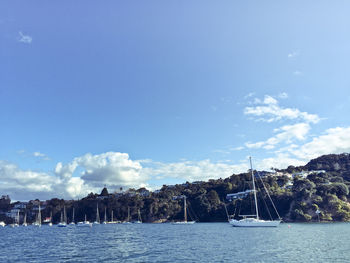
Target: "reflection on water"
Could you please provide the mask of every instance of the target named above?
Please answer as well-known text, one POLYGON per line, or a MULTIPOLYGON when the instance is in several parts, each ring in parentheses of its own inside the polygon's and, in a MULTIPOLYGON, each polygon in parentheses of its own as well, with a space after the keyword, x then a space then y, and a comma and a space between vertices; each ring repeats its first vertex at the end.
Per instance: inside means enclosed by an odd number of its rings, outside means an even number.
POLYGON ((40 228, 36 227, 0 228, 1 243, 0 256, 0 262, 311 262, 350 262, 348 239, 350 232, 350 224, 346 223, 326 224, 282 224, 277 228, 233 228, 227 223, 199 223, 192 225, 153 224, 134 224, 96 225, 91 228, 78 228, 74 226, 63 228, 43 226, 40 228))

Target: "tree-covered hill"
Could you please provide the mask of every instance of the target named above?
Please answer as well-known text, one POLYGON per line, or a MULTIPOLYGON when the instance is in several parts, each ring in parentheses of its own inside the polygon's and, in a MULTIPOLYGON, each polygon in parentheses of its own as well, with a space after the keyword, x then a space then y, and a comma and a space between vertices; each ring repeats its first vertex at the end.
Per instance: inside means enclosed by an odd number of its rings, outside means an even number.
MULTIPOLYGON (((124 192, 110 193, 106 188, 99 194, 92 193, 80 200, 73 200, 67 201, 55 198, 42 203, 43 209, 42 213, 43 217, 49 217, 52 211, 54 223, 58 222, 64 206, 66 207, 68 219, 72 218, 73 206, 75 211, 75 220, 80 221, 84 219, 85 213, 89 221, 94 221, 96 216, 96 208, 98 204, 101 219, 103 219, 105 210, 109 221, 113 210, 115 220, 126 221, 129 209, 132 220, 136 220, 139 209, 144 222, 163 222, 183 219, 183 198, 176 198, 185 194, 187 200, 189 218, 202 222, 227 221, 227 216, 225 210, 225 204, 229 214, 238 219, 240 214, 249 214, 253 213, 252 195, 248 194, 244 197, 230 201, 226 200, 227 194, 244 191, 251 188, 251 173, 248 171, 241 174, 234 174, 224 179, 210 180, 206 182, 197 182, 174 185, 165 185, 158 191, 150 192, 143 188, 137 190, 133 189, 124 192)), ((311 221, 350 221, 349 195, 350 177, 350 154, 334 154, 322 156, 312 160, 304 166, 296 167, 291 166, 283 170, 277 170, 273 173, 254 171, 258 188, 258 199, 260 216, 265 219, 276 218, 268 197, 263 189, 267 188, 281 217, 286 221, 306 222, 311 221), (319 216, 315 211, 320 211, 319 216), (258 175, 260 173, 262 181, 258 175)), ((26 208, 29 220, 34 220, 35 214, 33 210, 37 204, 38 200, 29 202, 26 208)), ((14 206, 0 200, 1 207, 8 209, 14 206)))

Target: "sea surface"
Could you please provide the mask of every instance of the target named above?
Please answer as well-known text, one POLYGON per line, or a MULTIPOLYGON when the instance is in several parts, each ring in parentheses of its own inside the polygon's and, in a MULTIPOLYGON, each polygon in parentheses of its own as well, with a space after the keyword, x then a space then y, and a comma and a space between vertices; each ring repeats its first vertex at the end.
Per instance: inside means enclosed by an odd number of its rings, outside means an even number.
POLYGON ((8 227, 0 228, 0 262, 159 262, 350 262, 350 223, 281 224, 278 228, 235 228, 226 223, 197 223, 193 225, 152 224, 130 224, 96 225, 90 228, 82 228, 71 226, 64 228, 44 226, 40 228, 32 226, 12 228, 8 227))

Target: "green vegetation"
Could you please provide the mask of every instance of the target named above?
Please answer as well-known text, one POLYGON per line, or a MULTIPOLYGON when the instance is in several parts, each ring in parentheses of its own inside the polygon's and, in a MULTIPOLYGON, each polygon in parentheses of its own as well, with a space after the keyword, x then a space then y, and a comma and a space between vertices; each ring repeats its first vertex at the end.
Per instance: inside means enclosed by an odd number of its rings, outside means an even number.
MULTIPOLYGON (((143 188, 137 190, 131 189, 122 193, 111 194, 105 187, 100 194, 91 193, 86 197, 77 201, 67 201, 55 198, 47 201, 42 212, 43 218, 48 217, 52 211, 54 224, 59 221, 60 213, 65 205, 68 218, 71 219, 73 207, 75 208, 75 221, 83 221, 85 213, 90 221, 95 220, 96 206, 98 202, 101 220, 106 209, 109 219, 113 210, 115 220, 126 220, 129 206, 131 218, 136 219, 139 208, 144 222, 163 222, 183 219, 183 200, 174 197, 186 194, 189 211, 189 218, 202 222, 227 221, 224 202, 226 202, 228 212, 238 218, 238 214, 252 214, 252 196, 248 195, 244 198, 230 202, 224 200, 227 194, 243 191, 250 188, 251 175, 248 173, 234 174, 225 179, 210 180, 206 182, 196 182, 170 186, 164 185, 159 191, 149 192, 143 188)), ((263 173, 263 181, 284 221, 308 222, 313 221, 350 221, 349 189, 350 183, 350 158, 348 154, 322 156, 309 162, 306 166, 300 167, 289 166, 286 170, 276 170, 279 174, 263 173), (307 172, 293 177, 291 175, 302 171, 307 172), (320 211, 319 216, 315 211, 320 211)), ((264 190, 258 192, 260 214, 262 218, 269 219, 270 215, 267 211, 266 206, 273 211, 264 190)), ((0 210, 7 211, 14 205, 5 200, 0 200, 0 210)), ((34 200, 27 207, 28 211, 37 205, 34 200)), ((35 212, 28 215, 29 221, 35 219, 35 212)), ((263 189, 260 179, 256 181, 259 189, 263 189)), ((276 215, 271 212, 271 216, 276 219, 276 215)))

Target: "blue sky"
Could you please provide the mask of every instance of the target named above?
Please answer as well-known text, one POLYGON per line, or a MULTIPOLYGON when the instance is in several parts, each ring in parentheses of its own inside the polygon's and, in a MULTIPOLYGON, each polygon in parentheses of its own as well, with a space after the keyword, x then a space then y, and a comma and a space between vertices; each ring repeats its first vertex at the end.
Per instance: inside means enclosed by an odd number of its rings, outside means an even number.
POLYGON ((0 193, 19 199, 62 197, 75 198, 91 191, 99 191, 105 184, 111 189, 145 186, 154 189, 164 184, 224 177, 248 169, 247 156, 252 155, 257 169, 284 168, 290 164, 299 165, 322 154, 350 152, 350 96, 349 87, 350 45, 348 12, 350 5, 347 1, 282 1, 135 1, 74 1, 12 1, 0 2, 0 178, 5 183, 0 186, 0 193))

